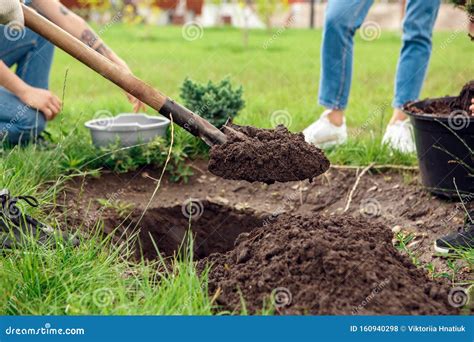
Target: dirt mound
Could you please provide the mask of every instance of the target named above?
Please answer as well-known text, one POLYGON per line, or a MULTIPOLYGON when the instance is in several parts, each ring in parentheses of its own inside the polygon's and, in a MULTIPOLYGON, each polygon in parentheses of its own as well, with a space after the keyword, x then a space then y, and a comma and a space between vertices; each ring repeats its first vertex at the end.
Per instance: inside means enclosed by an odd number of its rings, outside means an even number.
POLYGON ((213 266, 210 273, 209 286, 212 294, 219 288, 223 291, 216 302, 224 308, 232 311, 241 309, 241 298, 243 297, 250 312, 255 313, 269 305, 272 293, 277 312, 283 314, 373 314, 422 315, 456 314, 457 310, 447 304, 448 289, 427 279, 425 273, 417 268, 393 247, 391 232, 387 227, 370 223, 362 219, 351 217, 340 217, 328 218, 317 215, 310 217, 284 215, 264 226, 242 235, 236 240, 236 248, 224 254, 213 254, 198 264, 201 269, 209 261, 213 266))
POLYGON ((473 99, 474 97, 474 80, 472 80, 465 85, 461 91, 459 95, 450 105, 452 111, 457 110, 461 110, 470 113, 471 99, 473 99))
POLYGON ((441 99, 431 102, 427 105, 421 108, 409 103, 406 107, 407 111, 420 114, 428 114, 449 115, 456 111, 463 111, 469 114, 471 114, 470 108, 471 104, 471 99, 474 98, 474 80, 473 80, 464 85, 459 95, 453 99, 441 99))
POLYGON ((292 134, 283 126, 279 126, 274 130, 258 129, 253 127, 232 125, 230 126, 244 135, 239 135, 228 133, 229 140, 221 145, 216 145, 211 149, 208 167, 209 171, 218 176, 223 178, 237 180, 245 180, 251 182, 259 181, 269 184, 276 182, 285 182, 308 179, 313 179, 328 170, 330 163, 321 150, 305 142, 303 134, 292 134))

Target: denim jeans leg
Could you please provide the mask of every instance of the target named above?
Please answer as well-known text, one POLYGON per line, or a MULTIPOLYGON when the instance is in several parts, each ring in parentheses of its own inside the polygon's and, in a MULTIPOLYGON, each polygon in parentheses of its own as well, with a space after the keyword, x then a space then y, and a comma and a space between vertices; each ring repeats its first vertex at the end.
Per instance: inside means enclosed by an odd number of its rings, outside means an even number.
POLYGON ((403 41, 397 69, 397 74, 395 82, 395 97, 393 103, 393 108, 400 108, 407 102, 418 99, 421 91, 428 67, 432 49, 432 33, 440 5, 440 0, 419 1, 415 0, 408 0, 406 9, 406 13, 403 25, 403 41))
POLYGON ((11 144, 25 143, 36 137, 45 129, 46 121, 43 114, 35 109, 31 108, 23 103, 19 98, 0 86, 0 142, 7 142, 11 144))
POLYGON ((327 108, 334 109, 343 109, 347 106, 350 90, 352 78, 353 50, 353 38, 357 29, 361 26, 374 0, 329 0, 326 10, 321 53, 321 77, 319 91, 319 103, 327 108))
MULTIPOLYGON (((48 89, 49 85, 49 78, 54 52, 54 46, 48 41, 29 29, 25 29, 22 35, 13 39, 9 39, 5 36, 0 36, 0 59, 9 67, 16 65, 17 67, 16 73, 24 82, 34 87, 48 89)), ((0 87, 0 139, 5 140, 13 144, 22 142, 26 142, 40 134, 45 128, 46 122, 43 114, 35 109, 29 107, 25 104, 16 96, 5 89, 0 87)), ((0 25, 0 30, 4 27, 0 25)))
MULTIPOLYGON (((9 67, 16 65, 17 67, 16 74, 24 81, 28 84, 34 87, 45 89, 49 89, 49 78, 54 52, 54 45, 44 38, 27 28, 26 28, 19 39, 8 39, 0 35, 0 59, 9 67)), ((0 25, 0 30, 4 27, 0 25)))

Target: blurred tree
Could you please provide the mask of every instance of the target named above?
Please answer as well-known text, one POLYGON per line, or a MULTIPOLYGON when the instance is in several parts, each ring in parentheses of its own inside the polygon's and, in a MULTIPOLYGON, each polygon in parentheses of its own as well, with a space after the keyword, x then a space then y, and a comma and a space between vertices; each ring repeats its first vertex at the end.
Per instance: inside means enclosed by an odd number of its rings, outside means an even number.
POLYGON ((95 21, 102 22, 108 20, 104 18, 105 14, 110 10, 111 6, 111 2, 107 0, 76 0, 79 5, 79 8, 83 10, 84 12, 81 11, 79 14, 85 16, 89 20, 91 19, 95 21))
POLYGON ((156 0, 117 0, 120 4, 120 9, 123 14, 122 18, 123 22, 129 25, 142 24, 140 23, 147 24, 153 23, 153 20, 161 11, 156 0))
POLYGON ((108 10, 111 6, 111 2, 106 0, 77 0, 77 1, 80 5, 80 6, 84 8, 87 7, 94 9, 98 11, 104 11, 108 10))
POLYGON ((470 19, 472 23, 474 20, 474 0, 449 0, 457 6, 467 11, 470 16, 470 19))
POLYGON ((257 13, 265 24, 268 30, 272 28, 272 19, 280 5, 282 4, 282 0, 255 0, 255 8, 257 13))
POLYGON ((474 42, 474 0, 451 0, 449 1, 453 3, 457 6, 465 10, 467 13, 469 17, 469 36, 472 42, 473 40, 474 42))
POLYGON ((243 44, 245 48, 247 48, 249 44, 249 24, 250 16, 253 11, 252 4, 252 0, 237 0, 239 5, 242 9, 243 21, 242 31, 243 35, 243 44))

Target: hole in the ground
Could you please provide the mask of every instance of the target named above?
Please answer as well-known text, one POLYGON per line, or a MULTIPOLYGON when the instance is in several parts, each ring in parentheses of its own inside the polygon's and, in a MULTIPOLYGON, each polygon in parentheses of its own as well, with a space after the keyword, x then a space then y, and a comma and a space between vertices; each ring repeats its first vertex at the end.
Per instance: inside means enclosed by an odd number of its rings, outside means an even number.
POLYGON ((153 208, 147 211, 137 226, 136 223, 139 217, 140 212, 128 222, 128 227, 133 229, 136 225, 139 229, 140 247, 144 257, 148 259, 153 259, 157 257, 155 243, 161 255, 170 256, 177 252, 186 238, 186 232, 190 229, 194 238, 194 254, 196 259, 200 259, 217 252, 225 252, 233 249, 235 241, 240 234, 248 232, 263 225, 265 216, 256 214, 253 210, 240 210, 207 201, 192 200, 193 202, 171 207, 153 208), (190 217, 190 212, 192 212, 191 220, 190 217))

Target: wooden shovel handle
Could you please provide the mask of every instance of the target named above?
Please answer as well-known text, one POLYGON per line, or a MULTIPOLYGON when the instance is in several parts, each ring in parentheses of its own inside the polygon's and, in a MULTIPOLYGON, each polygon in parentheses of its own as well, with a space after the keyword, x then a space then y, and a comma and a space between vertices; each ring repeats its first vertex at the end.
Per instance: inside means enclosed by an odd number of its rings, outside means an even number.
POLYGON ((162 93, 121 68, 99 53, 65 31, 27 6, 22 5, 25 19, 25 25, 35 32, 47 39, 56 46, 60 48, 81 62, 138 99, 156 110, 163 115, 169 118, 173 117, 173 121, 188 131, 192 134, 201 138, 209 145, 219 144, 226 141, 226 136, 214 126, 207 121, 172 100, 162 93))

